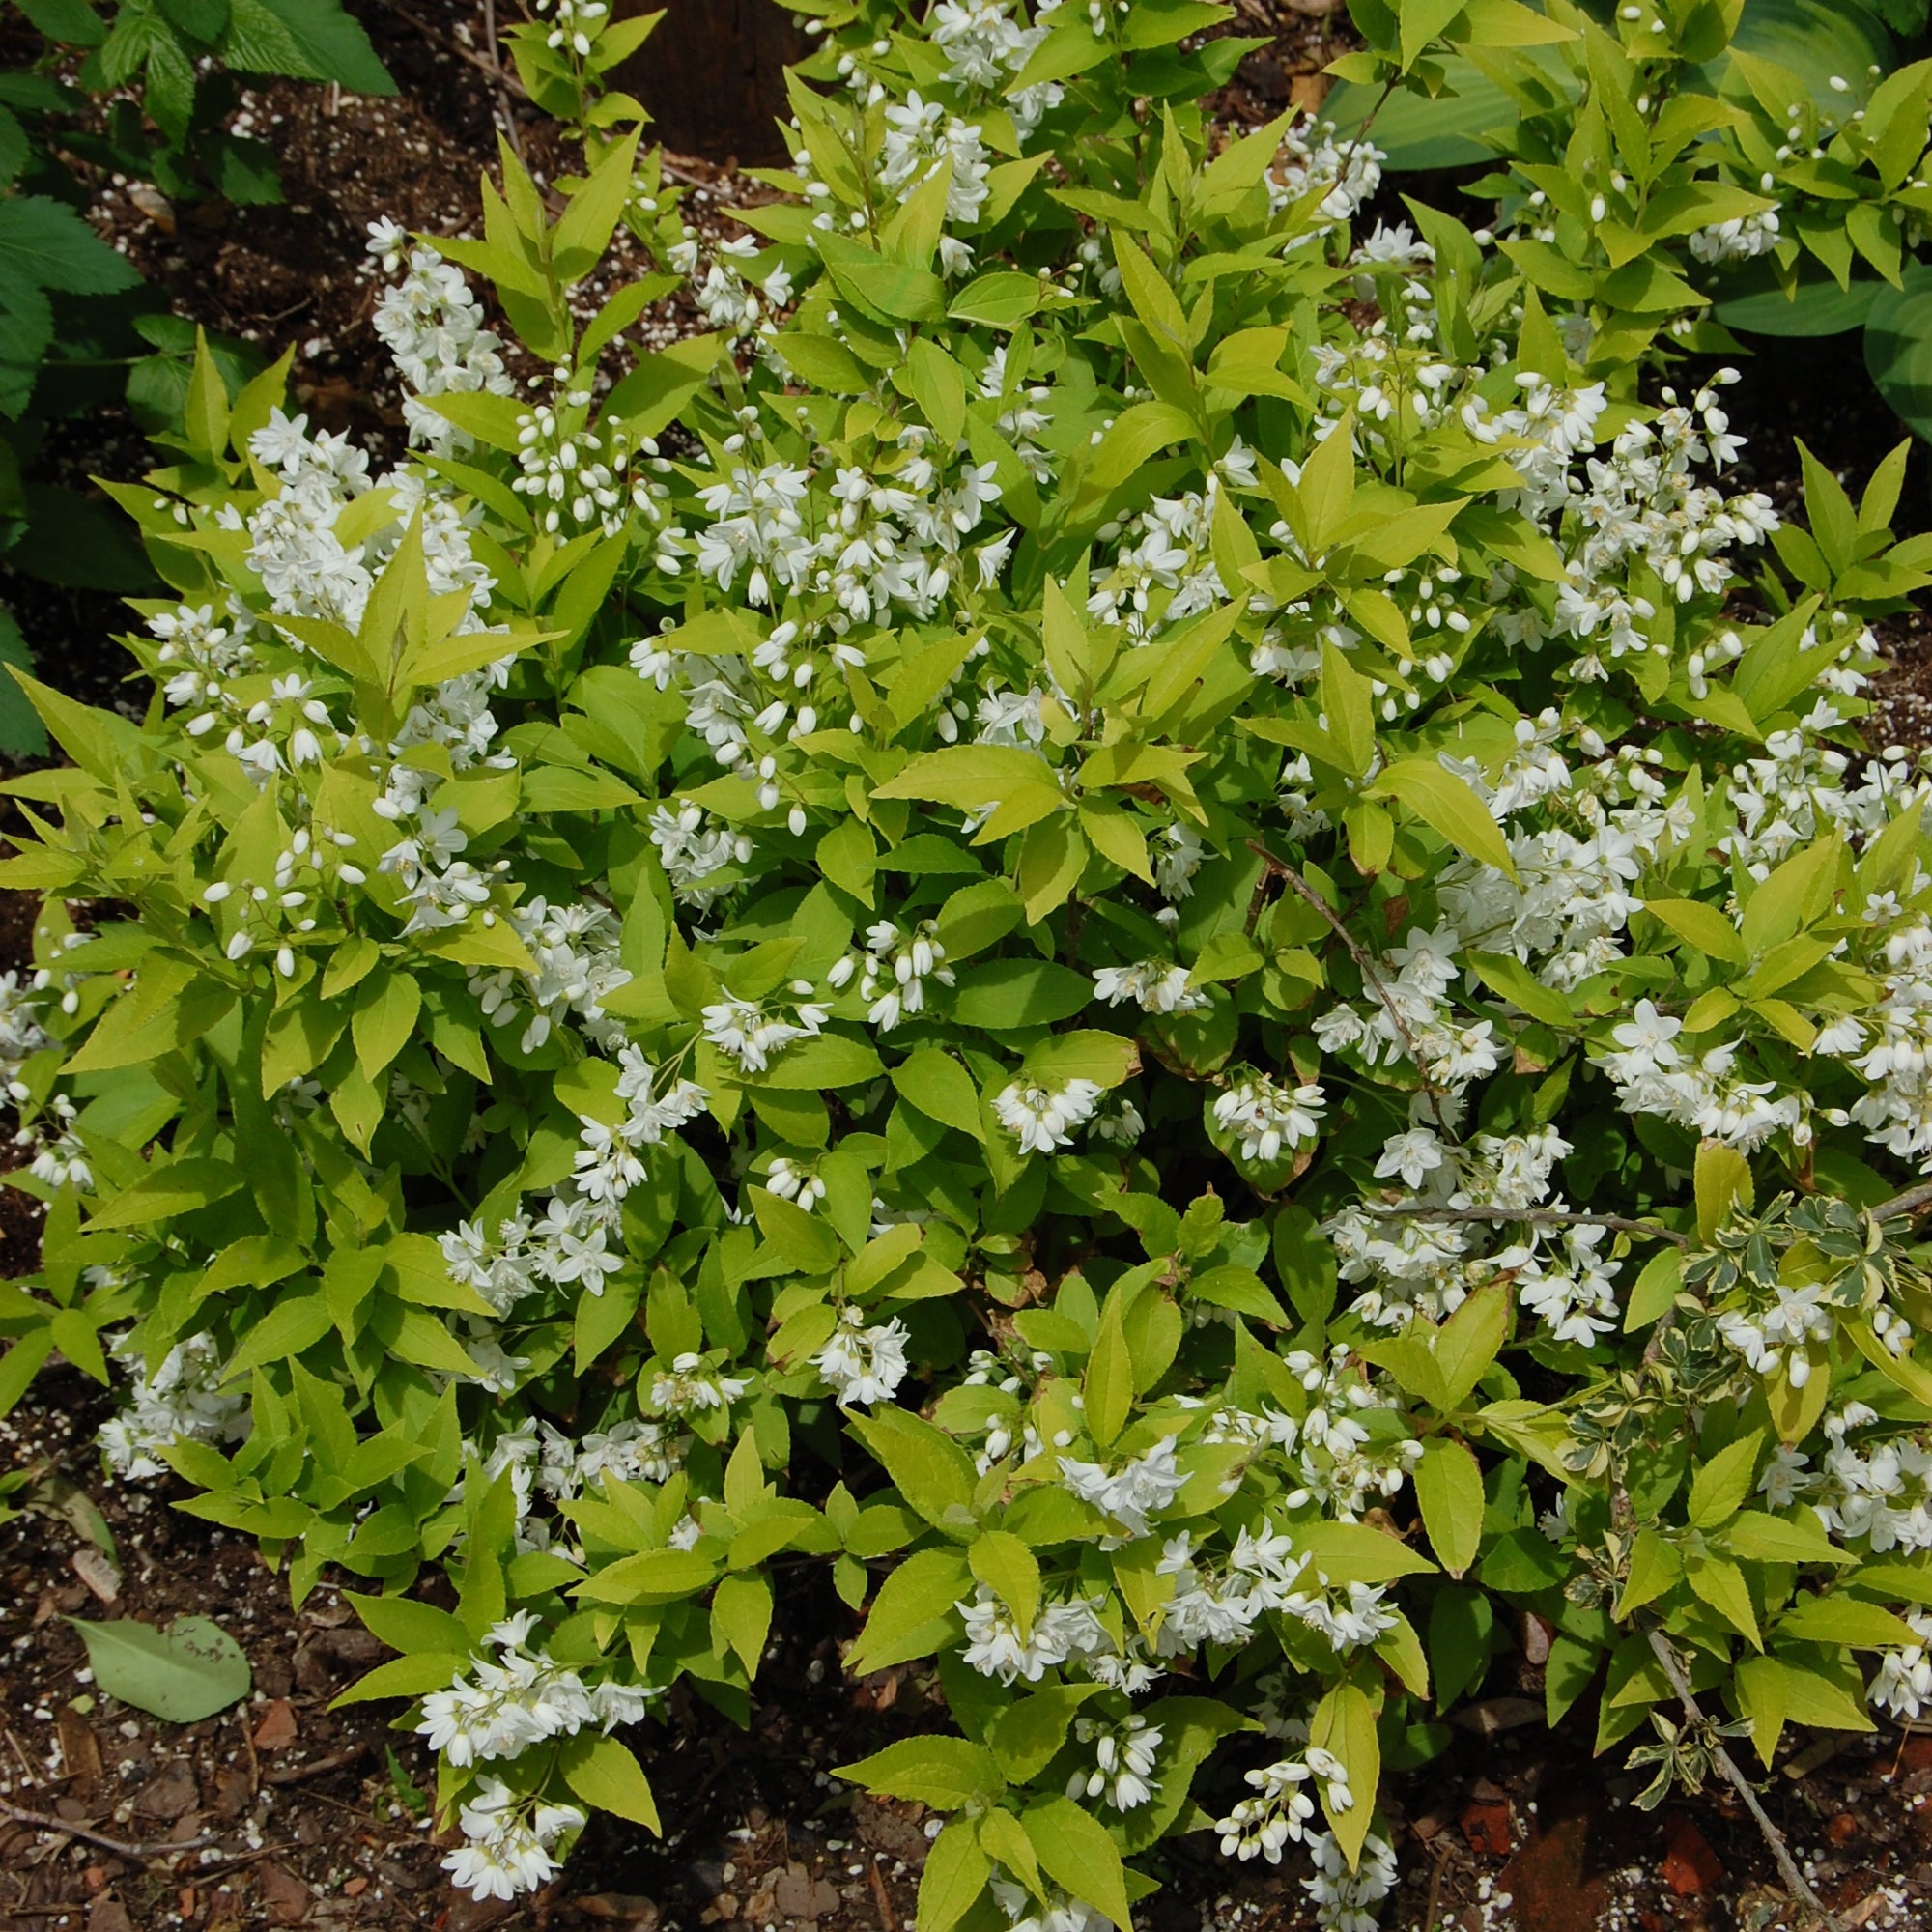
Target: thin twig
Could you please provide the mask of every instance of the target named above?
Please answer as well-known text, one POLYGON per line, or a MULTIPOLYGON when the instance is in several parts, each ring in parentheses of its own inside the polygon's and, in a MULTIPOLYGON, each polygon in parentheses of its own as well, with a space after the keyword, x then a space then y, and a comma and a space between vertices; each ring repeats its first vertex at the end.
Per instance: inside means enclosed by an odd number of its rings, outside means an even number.
POLYGON ((59 1818, 23 1809, 0 1798, 0 1817, 37 1831, 63 1835, 139 1862, 170 1858, 210 1845, 215 1841, 207 1835, 171 1844, 132 1845, 100 1833, 87 1827, 59 1818))
POLYGON ((1873 1220, 1878 1221, 1920 1212, 1932 1207, 1932 1182, 1924 1182, 1881 1203, 1867 1210, 1873 1220))
POLYGON ((271 1769, 262 1774, 262 1782, 277 1787, 298 1784, 347 1767, 359 1761, 368 1751, 368 1740, 363 1740, 347 1748, 296 1765, 271 1769))
MULTIPOLYGON (((1806 1906, 1831 1932, 1844 1932, 1839 1921, 1826 1906, 1795 1861, 1782 1833, 1764 1809, 1755 1791, 1719 1739, 1712 1737, 1709 1742, 1717 1768, 1737 1792, 1761 1832, 1789 1891, 1806 1906)), ((1701 1727, 1705 1720, 1690 1685, 1669 1642, 1661 1630, 1650 1631, 1649 1643, 1689 1719, 1701 1727)))
POLYGON ((867 1872, 874 1898, 882 1932, 900 1932, 893 1911, 875 1854, 867 1863, 867 1872))
POLYGON ((485 58, 454 39, 443 34, 398 0, 383 0, 384 5, 415 27, 428 38, 440 41, 459 57, 497 81, 506 89, 525 99, 529 98, 519 79, 497 62, 485 58))
POLYGON ((1516 1209, 1497 1207, 1459 1208, 1427 1204, 1364 1204, 1361 1210, 1373 1216, 1462 1223, 1521 1223, 1557 1226, 1594 1226, 1688 1246, 1690 1236, 1654 1221, 1578 1209, 1528 1208, 1516 1209))
POLYGON ((199 1880, 223 1875, 258 1861, 301 1849, 299 1840, 290 1840, 279 1844, 266 1845, 236 1856, 198 1866, 194 1875, 199 1880))
POLYGON ((1344 944, 1362 976, 1365 984, 1383 1007, 1414 1063, 1438 1128, 1446 1137, 1455 1138, 1441 1107, 1441 1094, 1425 1066, 1419 1041, 1398 1008, 1372 956, 1357 942, 1338 915, 1295 868, 1270 851, 1258 839, 1249 839, 1248 844, 1279 877, 1321 916, 1344 944))

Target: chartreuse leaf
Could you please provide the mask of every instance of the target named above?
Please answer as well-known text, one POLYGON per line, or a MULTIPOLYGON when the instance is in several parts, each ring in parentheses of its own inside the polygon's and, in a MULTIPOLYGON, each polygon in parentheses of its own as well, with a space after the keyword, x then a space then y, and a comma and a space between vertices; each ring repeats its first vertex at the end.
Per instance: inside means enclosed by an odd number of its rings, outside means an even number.
POLYGON ((993 1868, 980 1842, 979 1828, 971 1818, 959 1817, 949 1820, 928 1851, 918 1892, 916 1932, 950 1932, 982 1897, 993 1868))
POLYGON ((1099 1692, 1101 1686, 1085 1683, 1066 1685, 1041 1685, 1001 1711, 988 1730, 987 1741, 1011 1782, 1022 1783, 1037 1776, 1065 1742, 1068 1730, 1081 1705, 1099 1692))
POLYGON ((1070 1895, 1096 1909, 1122 1932, 1133 1932, 1122 1858, 1106 1829, 1093 1815, 1062 1796, 1037 1801, 1022 1813, 1022 1822, 1041 1870, 1070 1895))
POLYGON ((1088 1361, 1083 1386, 1087 1425, 1096 1443, 1104 1450, 1117 1438, 1130 1411, 1134 1391, 1133 1364, 1122 1323, 1122 1298, 1114 1293, 1105 1304, 1088 1361))
POLYGON ((1503 835, 1493 816, 1466 780, 1432 760, 1416 758, 1396 761, 1381 773, 1377 787, 1408 809, 1463 853, 1515 879, 1518 871, 1503 835))
POLYGON ((1351 1868, 1358 1860, 1372 1822, 1372 1807, 1357 1795, 1372 1792, 1379 1787, 1381 1757, 1377 1725, 1378 1702, 1351 1680, 1335 1685, 1321 1700, 1310 1722, 1309 1743, 1329 1751, 1344 1767, 1352 1803, 1344 1810, 1331 1804, 1326 1781, 1321 1783, 1321 1804, 1332 1831, 1351 1868))
POLYGON ((1713 1140, 1699 1146, 1695 1159, 1694 1185, 1700 1239, 1710 1245, 1729 1219, 1735 1206, 1748 1213, 1754 1198, 1748 1160, 1735 1149, 1713 1140))
POLYGON ((925 1804, 942 1810, 956 1810, 976 1800, 997 1799, 1007 1783, 991 1749, 964 1738, 931 1735, 898 1740, 862 1761, 838 1768, 834 1774, 869 1791, 925 1804))
POLYGON ((865 1674, 932 1653, 956 1638, 960 1622, 953 1605, 971 1593, 973 1579, 964 1552, 947 1548, 914 1552, 890 1572, 875 1598, 859 1639, 847 1659, 848 1671, 865 1674))
POLYGON ((1624 1332, 1633 1333, 1661 1320, 1673 1304, 1682 1285, 1682 1250, 1673 1245, 1662 1249, 1646 1263, 1631 1291, 1625 1312, 1624 1332))
POLYGON ((1622 1590, 1616 1604, 1615 1615, 1620 1623, 1674 1586, 1683 1576, 1684 1564, 1675 1547, 1653 1527, 1640 1527, 1631 1548, 1622 1590))
POLYGON ((589 1805, 642 1826, 658 1834, 662 1829, 654 1797, 646 1776, 633 1752, 617 1739, 583 1729, 563 1741, 557 1761, 569 1789, 589 1805))
POLYGON ((952 1437, 906 1410, 887 1406, 864 1416, 854 1416, 850 1426, 885 1468, 907 1502, 927 1520, 943 1527, 956 1528, 962 1519, 967 1520, 978 1477, 971 1458, 952 1437))
POLYGON ((992 1529, 981 1532, 969 1547, 968 1557, 974 1577, 996 1594, 1016 1618, 1022 1633, 1030 1631, 1040 1601, 1041 1583, 1038 1560, 1025 1543, 1008 1531, 992 1529))
POLYGON ((1510 1302, 1508 1291, 1499 1283, 1490 1283, 1465 1299, 1433 1339, 1433 1353, 1441 1378, 1441 1399, 1437 1406, 1446 1412, 1460 1407, 1497 1356, 1507 1331, 1510 1302))
POLYGON ((1688 1502, 1688 1519, 1693 1528, 1715 1529, 1736 1514, 1750 1492, 1764 1438, 1761 1432, 1754 1432, 1720 1449, 1694 1473, 1688 1502))
POLYGON ((1485 1496, 1481 1471, 1473 1454, 1463 1444, 1445 1437, 1430 1438, 1412 1474, 1418 1503, 1432 1547, 1444 1569, 1459 1577, 1474 1561, 1484 1525, 1485 1496))

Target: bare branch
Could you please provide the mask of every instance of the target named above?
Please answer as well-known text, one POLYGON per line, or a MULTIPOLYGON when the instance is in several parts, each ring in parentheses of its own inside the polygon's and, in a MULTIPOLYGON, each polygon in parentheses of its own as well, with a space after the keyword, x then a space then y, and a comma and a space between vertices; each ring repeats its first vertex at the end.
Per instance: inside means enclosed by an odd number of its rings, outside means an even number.
POLYGON ((1932 1182, 1923 1182, 1875 1206, 1867 1211, 1877 1221, 1918 1213, 1932 1208, 1932 1182))
MULTIPOLYGON (((1711 1744, 1715 1764, 1738 1794, 1762 1833, 1790 1893, 1815 1914, 1828 1932, 1844 1932, 1840 1922, 1822 1901, 1794 1860, 1784 1836, 1763 1807, 1754 1789, 1719 1739, 1712 1737, 1711 1744)), ((1649 1643, 1689 1719, 1701 1726, 1705 1720, 1690 1683, 1669 1641, 1660 1630, 1649 1631, 1649 1643)))
POLYGON ((1690 1244, 1689 1236, 1656 1222, 1613 1214, 1576 1209, 1480 1207, 1459 1208, 1427 1204, 1362 1204, 1361 1210, 1371 1216, 1456 1223, 1520 1223, 1553 1226, 1595 1226, 1685 1246, 1690 1244))
POLYGON ((38 1832, 58 1834, 86 1843, 115 1855, 139 1862, 167 1859, 207 1846, 215 1841, 204 1835, 176 1843, 143 1845, 129 1844, 100 1833, 74 1822, 23 1809, 0 1798, 0 1817, 38 1832))
POLYGON ((1428 1072, 1417 1038, 1396 1004, 1372 955, 1359 945, 1338 915, 1294 867, 1269 851, 1259 839, 1249 839, 1248 844, 1279 877, 1322 918, 1347 948, 1366 985, 1386 1011, 1413 1062, 1438 1129, 1446 1138, 1455 1139, 1443 1110, 1441 1093, 1428 1072))

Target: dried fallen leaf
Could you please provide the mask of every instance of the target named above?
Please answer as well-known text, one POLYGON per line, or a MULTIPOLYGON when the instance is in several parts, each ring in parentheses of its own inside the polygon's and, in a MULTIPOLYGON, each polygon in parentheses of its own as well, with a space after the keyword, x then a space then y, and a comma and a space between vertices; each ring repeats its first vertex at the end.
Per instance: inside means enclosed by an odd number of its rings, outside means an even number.
POLYGON ((661 1917, 660 1906, 649 1897, 639 1894, 605 1892, 576 1895, 570 1902, 571 1908, 578 1913, 596 1919, 620 1923, 643 1929, 656 1926, 661 1917))
POLYGON ((118 1899, 109 1893, 103 1892, 96 1898, 88 1913, 86 1932, 133 1932, 131 1921, 125 1908, 118 1899))
POLYGON ((304 1883, 271 1861, 264 1861, 259 1868, 259 1882, 270 1918, 279 1924, 290 1925, 298 1923, 308 1916, 313 1897, 304 1883))
POLYGON ((56 1729, 66 1774, 71 1782, 71 1794, 84 1800, 92 1797, 101 1776, 102 1761, 98 1739, 82 1715, 71 1706, 65 1706, 56 1715, 56 1729))
POLYGON ((253 1742, 258 1749, 268 1751, 284 1749, 296 1742, 298 1732, 297 1720, 292 1707, 287 1699, 277 1698, 269 1704, 254 1733, 253 1742))
POLYGON ((1472 1850, 1492 1857, 1507 1857, 1514 1848, 1511 1810, 1508 1801, 1498 1802, 1475 1802, 1463 1806, 1460 1820, 1463 1833, 1472 1850))
POLYGON ((1521 1621, 1521 1645, 1524 1662, 1532 1666, 1542 1666, 1548 1662, 1554 1635, 1554 1627, 1546 1619, 1534 1612, 1525 1612, 1521 1621))
POLYGON ((70 1560, 74 1572, 91 1592, 103 1604, 113 1604, 120 1594, 121 1578, 118 1569, 100 1550, 90 1546, 75 1550, 70 1560))
POLYGON ((128 201, 151 220, 165 234, 170 235, 176 233, 177 223, 174 208, 170 201, 156 190, 138 185, 128 189, 128 201))

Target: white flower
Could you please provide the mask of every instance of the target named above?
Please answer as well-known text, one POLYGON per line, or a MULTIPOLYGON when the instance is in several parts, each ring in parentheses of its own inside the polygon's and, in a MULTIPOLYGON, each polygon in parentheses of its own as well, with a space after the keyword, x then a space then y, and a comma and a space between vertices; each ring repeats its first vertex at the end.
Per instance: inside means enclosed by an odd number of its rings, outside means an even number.
POLYGON ((1068 1797, 1099 1798, 1114 1809, 1125 1811, 1149 1803, 1160 1787, 1153 1773, 1164 1732, 1135 1713, 1115 1725, 1083 1717, 1076 1720, 1075 1731, 1078 1742, 1094 1747, 1094 1765, 1092 1771, 1075 1770, 1067 1788, 1068 1797))
POLYGON ((1318 1924, 1326 1932, 1377 1932, 1379 1918, 1372 1909, 1393 1890, 1399 1870, 1393 1847, 1373 1832, 1365 1838, 1356 1867, 1351 1871, 1347 1858, 1332 1833, 1325 1833, 1310 1837, 1309 1848, 1317 1871, 1300 1882, 1315 1904, 1318 1924))
POLYGON ((1104 1465, 1061 1456, 1058 1460, 1059 1472, 1068 1491, 1124 1527, 1131 1539, 1149 1534, 1149 1518, 1169 1506, 1185 1484, 1186 1476, 1178 1466, 1173 1436, 1163 1436, 1152 1448, 1110 1472, 1104 1465))
POLYGON ((1076 1077, 1053 1089, 1033 1083, 1010 1082, 994 1099, 995 1112, 1002 1124, 1016 1137, 1022 1152, 1051 1153, 1072 1143, 1074 1131, 1093 1116, 1105 1091, 1093 1081, 1076 1077))
POLYGON ((885 1323, 865 1328, 863 1315, 855 1308, 847 1308, 838 1329, 811 1360, 841 1405, 864 1406, 891 1400, 907 1371, 905 1323, 895 1318, 885 1323))
POLYGON ((1217 1126, 1239 1134, 1242 1160, 1266 1165, 1316 1142, 1326 1103, 1323 1090, 1318 1082, 1285 1086, 1259 1072, 1244 1078, 1218 1096, 1212 1110, 1217 1126))
POLYGON ((1374 1171, 1377 1177, 1385 1179, 1400 1175, 1406 1186, 1412 1190, 1421 1187, 1428 1176, 1443 1167, 1446 1156, 1444 1148, 1435 1131, 1426 1127, 1409 1129, 1387 1140, 1374 1171))
POLYGON ((707 1365, 701 1354, 686 1352, 675 1356, 668 1371, 661 1370, 654 1375, 647 1405, 654 1413, 683 1415, 715 1408, 724 1408, 744 1395, 751 1385, 749 1378, 725 1377, 707 1365))
POLYGON ((1096 997, 1114 1007, 1132 1001, 1145 1010, 1162 1013, 1183 1013, 1206 1009, 1211 1003, 1206 991, 1192 987, 1187 967, 1158 960, 1145 960, 1125 966, 1101 968, 1094 975, 1096 997))
POLYGON ((506 1900, 543 1886, 560 1868, 551 1850, 559 1839, 582 1829, 587 1815, 573 1804, 530 1804, 517 1799, 499 1778, 485 1778, 460 1808, 459 1821, 469 1842, 448 1854, 441 1862, 455 1886, 468 1889, 474 1899, 497 1898, 506 1900))
POLYGON ((1113 1642, 1086 1599, 1043 1603, 1027 1632, 992 1590, 980 1583, 973 1603, 954 1605, 965 1624, 968 1642, 962 1656, 971 1668, 1009 1686, 1018 1679, 1037 1683, 1046 1669, 1076 1656, 1093 1656, 1113 1650, 1113 1642))
POLYGON ((184 1439, 218 1443, 237 1441, 249 1433, 250 1406, 246 1390, 236 1385, 224 1390, 225 1367, 213 1335, 198 1334, 169 1350, 151 1377, 138 1372, 143 1355, 132 1331, 115 1340, 111 1352, 115 1360, 137 1368, 129 1405, 100 1427, 98 1440, 108 1467, 124 1480, 146 1480, 168 1472, 160 1451, 184 1439))
POLYGON ((1279 1864, 1287 1843, 1301 1841, 1318 1809, 1312 1785, 1319 1779, 1325 1785, 1330 1805, 1337 1810, 1352 1808, 1353 1801, 1345 1768, 1329 1751, 1313 1747, 1300 1758, 1287 1758, 1245 1774, 1245 1781, 1258 1795, 1241 1801, 1214 1828, 1221 1835, 1222 1854, 1246 1861, 1262 1856, 1270 1864, 1279 1864))
POLYGON ((1925 1709, 1932 1709, 1932 1613, 1921 1610, 1908 1613, 1905 1620, 1920 1639, 1918 1643, 1888 1651, 1881 1656, 1878 1672, 1867 1691, 1867 1700, 1874 1707, 1899 1719, 1918 1719, 1925 1709))

